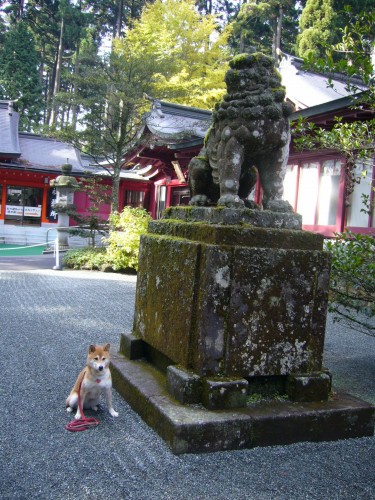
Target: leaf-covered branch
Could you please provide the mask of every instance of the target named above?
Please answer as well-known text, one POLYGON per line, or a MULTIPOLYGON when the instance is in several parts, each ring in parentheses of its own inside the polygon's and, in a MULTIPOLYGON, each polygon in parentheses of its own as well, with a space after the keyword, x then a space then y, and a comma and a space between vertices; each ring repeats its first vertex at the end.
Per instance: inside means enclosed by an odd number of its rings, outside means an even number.
POLYGON ((337 235, 337 239, 328 242, 327 247, 332 257, 330 296, 330 310, 338 321, 343 320, 350 323, 354 329, 375 337, 375 239, 373 235, 355 234, 348 231, 342 234, 337 235))

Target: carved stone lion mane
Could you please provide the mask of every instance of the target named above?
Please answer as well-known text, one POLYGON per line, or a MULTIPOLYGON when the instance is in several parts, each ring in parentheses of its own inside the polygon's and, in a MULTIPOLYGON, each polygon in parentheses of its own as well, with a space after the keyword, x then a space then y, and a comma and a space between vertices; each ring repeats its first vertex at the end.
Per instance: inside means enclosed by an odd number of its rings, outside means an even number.
POLYGON ((292 106, 285 102, 285 91, 281 84, 281 77, 275 68, 273 59, 261 53, 241 54, 230 61, 230 68, 226 74, 227 93, 215 109, 211 126, 206 136, 205 143, 198 156, 192 159, 189 165, 189 182, 191 193, 191 205, 205 205, 216 204, 231 207, 255 206, 247 199, 256 182, 258 172, 263 192, 263 208, 276 211, 292 211, 289 203, 282 200, 283 182, 289 149, 290 133, 288 116, 292 113, 292 106))

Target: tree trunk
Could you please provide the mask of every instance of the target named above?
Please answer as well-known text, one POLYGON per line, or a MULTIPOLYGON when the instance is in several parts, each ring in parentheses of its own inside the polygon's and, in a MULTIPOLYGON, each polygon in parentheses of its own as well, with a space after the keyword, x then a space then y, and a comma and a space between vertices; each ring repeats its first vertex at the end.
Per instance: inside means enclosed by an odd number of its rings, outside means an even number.
POLYGON ((121 162, 121 158, 116 158, 115 162, 113 166, 112 185, 111 209, 111 213, 118 212, 119 210, 119 196, 120 180, 121 162))
POLYGON ((280 52, 281 42, 282 21, 283 19, 283 8, 281 4, 280 3, 278 15, 275 21, 274 38, 273 36, 274 41, 273 46, 273 56, 277 66, 279 62, 278 58, 280 52))
POLYGON ((51 115, 52 104, 53 94, 54 82, 55 78, 56 68, 57 67, 53 66, 47 75, 46 90, 46 104, 47 108, 46 113, 46 124, 49 124, 51 115))
POLYGON ((61 21, 60 34, 59 45, 57 57, 56 71, 55 75, 53 91, 52 102, 52 106, 50 118, 49 123, 50 126, 55 126, 57 119, 57 109, 56 96, 60 89, 61 72, 62 66, 63 44, 64 19, 63 17, 61 21))
POLYGON ((112 177, 112 184, 111 205, 111 213, 118 212, 120 207, 120 179, 122 156, 122 151, 120 147, 117 147, 115 155, 114 162, 112 166, 113 170, 112 177))
POLYGON ((122 25, 123 7, 123 0, 118 0, 118 7, 116 23, 115 36, 116 37, 121 38, 122 25))
MULTIPOLYGON (((76 130, 77 120, 78 111, 77 98, 77 84, 75 83, 74 82, 72 91, 73 95, 72 116, 72 127, 74 131, 76 130)), ((74 68, 74 75, 77 77, 79 73, 79 57, 80 45, 78 41, 76 53, 76 58, 74 68)))
POLYGON ((41 62, 39 70, 40 74, 40 81, 42 82, 43 88, 44 107, 43 112, 43 124, 45 125, 47 122, 48 97, 48 78, 49 74, 48 71, 47 71, 45 76, 44 72, 45 74, 45 47, 43 43, 41 50, 41 62))

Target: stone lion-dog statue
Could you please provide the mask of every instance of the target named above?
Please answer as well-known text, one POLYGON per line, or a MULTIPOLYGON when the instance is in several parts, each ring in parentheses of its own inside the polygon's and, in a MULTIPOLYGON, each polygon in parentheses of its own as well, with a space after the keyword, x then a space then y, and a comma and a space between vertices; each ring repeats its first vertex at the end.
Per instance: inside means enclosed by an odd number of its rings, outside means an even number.
POLYGON ((247 207, 260 208, 247 199, 256 183, 258 173, 263 192, 262 203, 264 209, 282 212, 294 211, 290 204, 282 199, 284 178, 289 151, 290 129, 288 117, 294 109, 285 99, 285 90, 281 83, 280 75, 274 66, 274 59, 259 52, 249 54, 242 54, 235 57, 230 61, 230 68, 227 72, 225 78, 227 93, 221 102, 217 104, 213 113, 212 124, 207 133, 204 145, 198 156, 194 157, 189 164, 189 183, 191 194, 190 205, 202 206, 215 204, 235 208, 247 207))

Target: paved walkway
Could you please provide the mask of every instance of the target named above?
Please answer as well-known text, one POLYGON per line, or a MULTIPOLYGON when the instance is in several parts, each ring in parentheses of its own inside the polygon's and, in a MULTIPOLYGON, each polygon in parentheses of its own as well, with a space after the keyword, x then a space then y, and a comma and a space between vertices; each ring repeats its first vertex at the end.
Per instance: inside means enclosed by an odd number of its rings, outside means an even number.
MULTIPOLYGON (((89 272, 25 269, 24 264, 5 267, 3 260, 0 264, 0 300, 1 366, 0 499, 7 499, 145 499, 203 499, 292 500, 307 499, 328 500, 375 499, 375 437, 325 443, 309 443, 211 454, 173 456, 162 441, 115 392, 114 407, 119 413, 118 419, 114 419, 101 409, 99 413, 100 426, 81 433, 68 433, 63 426, 70 420, 64 408, 65 399, 85 359, 88 344, 95 342, 118 343, 120 333, 131 329, 134 301, 135 277, 89 272)), ((355 394, 375 401, 375 339, 359 335, 330 324, 326 344, 326 364, 332 370, 339 385, 352 389, 355 394)))
POLYGON ((4 256, 0 254, 0 270, 17 271, 37 270, 46 269, 51 269, 55 266, 56 262, 54 255, 50 253, 37 256, 4 256))

